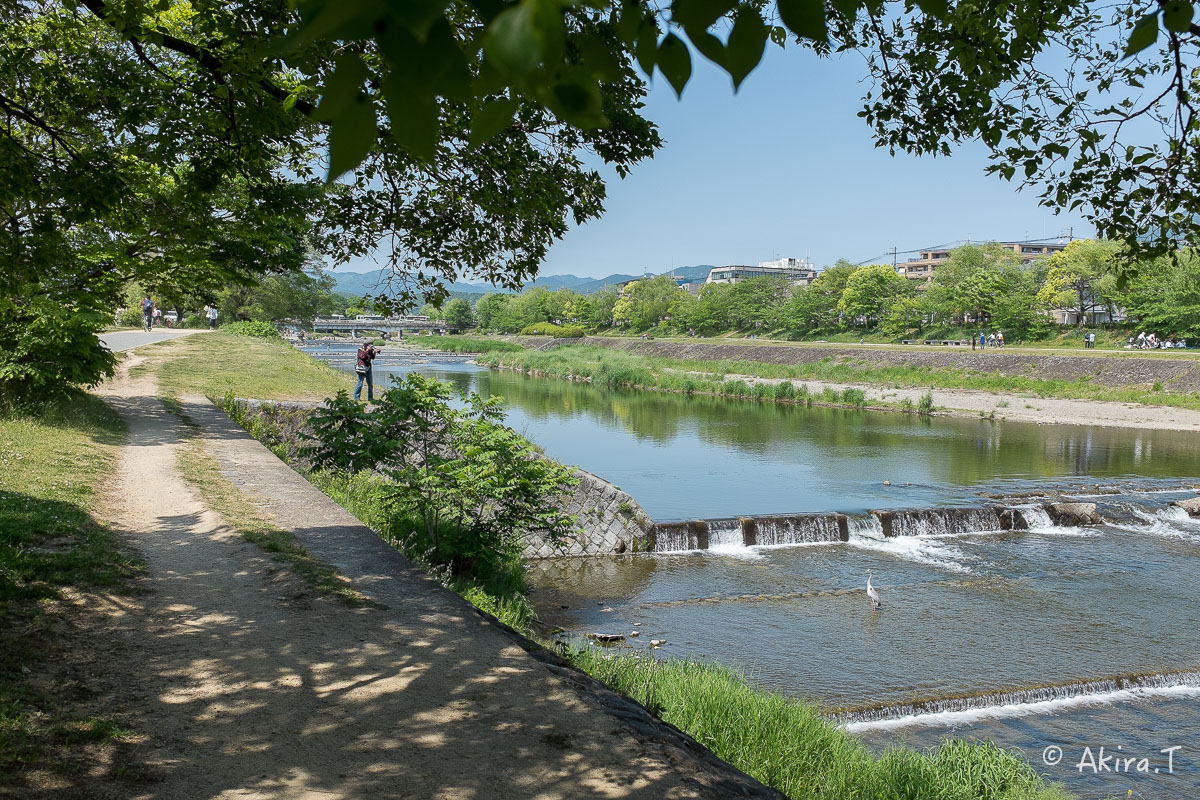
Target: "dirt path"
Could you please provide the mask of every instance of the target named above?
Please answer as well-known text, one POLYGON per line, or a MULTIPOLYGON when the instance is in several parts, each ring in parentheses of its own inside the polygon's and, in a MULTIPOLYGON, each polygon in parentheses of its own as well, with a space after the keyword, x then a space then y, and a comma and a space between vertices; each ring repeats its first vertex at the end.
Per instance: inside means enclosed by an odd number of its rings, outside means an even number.
POLYGON ((147 562, 144 602, 116 610, 111 620, 117 658, 108 667, 123 678, 113 702, 130 707, 128 725, 145 736, 133 759, 148 777, 136 797, 229 800, 345 798, 690 798, 781 797, 718 761, 687 738, 585 677, 526 650, 526 642, 437 585, 199 398, 185 403, 185 411, 202 426, 205 443, 234 479, 315 555, 340 567, 356 587, 387 608, 356 609, 311 592, 296 577, 222 523, 182 479, 175 464, 184 428, 157 400, 152 379, 128 379, 129 359, 120 376, 102 391, 130 425, 130 441, 107 503, 112 521, 147 562))
MULTIPOLYGON (((1200 411, 1167 407, 1099 401, 1033 397, 1025 395, 966 390, 893 388, 862 384, 836 383, 808 380, 797 380, 792 383, 807 385, 811 393, 818 394, 828 387, 840 392, 850 387, 863 389, 868 402, 899 403, 906 398, 916 406, 923 394, 932 393, 934 407, 960 415, 974 416, 995 414, 995 418, 1043 424, 1059 424, 1184 431, 1200 431, 1200 411)), ((727 380, 740 379, 752 385, 760 383, 771 385, 778 384, 781 380, 729 374, 727 380)))

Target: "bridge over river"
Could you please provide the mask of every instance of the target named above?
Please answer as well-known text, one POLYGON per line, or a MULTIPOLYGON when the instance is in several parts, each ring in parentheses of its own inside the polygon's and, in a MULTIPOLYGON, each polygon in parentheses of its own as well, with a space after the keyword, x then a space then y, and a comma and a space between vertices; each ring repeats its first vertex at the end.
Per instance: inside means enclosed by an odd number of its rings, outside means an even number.
POLYGON ((444 333, 451 329, 444 321, 431 320, 428 316, 404 316, 390 317, 361 315, 352 318, 337 316, 313 318, 312 329, 316 332, 336 332, 349 331, 352 336, 357 337, 360 330, 398 334, 428 331, 444 333))

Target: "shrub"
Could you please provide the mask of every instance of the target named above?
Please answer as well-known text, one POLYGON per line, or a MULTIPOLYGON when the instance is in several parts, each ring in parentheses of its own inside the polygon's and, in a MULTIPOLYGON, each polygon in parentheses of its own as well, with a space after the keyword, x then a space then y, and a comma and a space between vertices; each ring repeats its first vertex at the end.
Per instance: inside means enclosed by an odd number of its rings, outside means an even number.
POLYGON ((281 338, 280 333, 271 322, 261 321, 240 321, 221 326, 224 332, 242 336, 261 338, 281 338))
POLYGON ((192 329, 195 328, 204 328, 207 324, 206 320, 199 314, 189 314, 185 319, 180 327, 192 329))
POLYGON ((73 386, 92 386, 113 373, 116 357, 100 345, 96 335, 111 323, 111 311, 106 308, 71 307, 58 300, 43 297, 19 296, 0 299, 0 400, 18 400, 36 395, 64 392, 73 386))
POLYGON ((117 315, 116 321, 118 325, 125 327, 141 327, 144 320, 141 310, 137 307, 132 306, 124 309, 117 315))
POLYGON ((866 399, 864 391, 857 388, 851 387, 843 390, 841 397, 841 401, 856 408, 862 408, 865 404, 866 399))
POLYGON ((777 400, 792 400, 796 395, 796 391, 794 385, 789 381, 783 381, 775 386, 774 395, 777 400))
POLYGON ((931 414, 934 407, 932 394, 927 392, 920 397, 918 405, 918 413, 923 416, 927 416, 931 414))
POLYGON ((915 409, 915 405, 911 399, 907 397, 900 400, 899 409, 905 413, 913 413, 915 409))
POLYGON ((580 338, 586 335, 586 329, 577 325, 570 325, 562 326, 547 322, 541 322, 526 326, 520 331, 520 335, 542 335, 563 338, 580 338))
POLYGON ((444 563, 487 559, 520 546, 528 534, 537 534, 550 542, 560 541, 573 532, 576 518, 560 510, 554 500, 579 482, 565 466, 538 456, 529 442, 502 424, 503 414, 497 398, 483 399, 474 394, 462 397, 465 408, 452 407, 450 385, 412 373, 383 393, 375 410, 366 412, 343 391, 312 415, 313 444, 306 452, 314 467, 350 472, 376 470, 391 480, 393 487, 386 500, 397 514, 420 522, 433 559, 444 563))

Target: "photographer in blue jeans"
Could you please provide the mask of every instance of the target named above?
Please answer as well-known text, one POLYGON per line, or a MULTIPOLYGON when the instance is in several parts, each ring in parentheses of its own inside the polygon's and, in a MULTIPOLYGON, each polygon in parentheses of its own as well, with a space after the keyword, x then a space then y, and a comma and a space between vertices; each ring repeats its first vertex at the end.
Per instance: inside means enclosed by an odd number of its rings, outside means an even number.
POLYGON ((354 395, 355 401, 360 400, 361 392, 365 380, 367 386, 368 402, 373 402, 372 360, 378 355, 379 350, 368 343, 364 343, 358 350, 355 371, 357 375, 357 380, 354 395))

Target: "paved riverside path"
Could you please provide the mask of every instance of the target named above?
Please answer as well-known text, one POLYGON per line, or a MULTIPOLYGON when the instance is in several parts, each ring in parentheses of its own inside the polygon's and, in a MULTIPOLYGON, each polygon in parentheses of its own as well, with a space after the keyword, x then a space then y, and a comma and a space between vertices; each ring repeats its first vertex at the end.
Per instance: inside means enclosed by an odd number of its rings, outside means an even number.
POLYGON ((128 378, 135 355, 102 393, 129 424, 130 440, 108 503, 113 524, 147 561, 143 600, 124 609, 115 624, 115 669, 124 672, 124 704, 137 708, 127 724, 146 738, 136 757, 149 778, 134 797, 149 799, 363 798, 778 798, 782 797, 722 763, 687 738, 588 678, 528 649, 525 640, 481 614, 433 581, 260 445, 203 398, 185 397, 183 407, 225 473, 282 527, 292 529, 313 555, 337 566, 354 586, 386 608, 353 608, 307 589, 290 571, 228 528, 181 478, 176 463, 186 429, 158 402, 152 377, 128 378))
POLYGON ((194 334, 205 333, 203 329, 177 329, 157 328, 149 332, 142 330, 132 330, 112 331, 100 334, 97 338, 110 350, 116 352, 127 351, 143 345, 164 341, 194 334))

